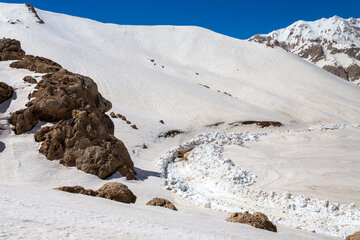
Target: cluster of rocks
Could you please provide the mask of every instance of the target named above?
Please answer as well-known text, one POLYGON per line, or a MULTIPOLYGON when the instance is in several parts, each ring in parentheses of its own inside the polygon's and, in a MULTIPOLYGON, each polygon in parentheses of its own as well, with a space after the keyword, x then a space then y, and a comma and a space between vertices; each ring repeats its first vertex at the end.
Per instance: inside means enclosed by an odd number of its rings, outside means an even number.
POLYGON ((118 113, 119 114, 115 114, 114 112, 111 112, 110 115, 112 118, 117 118, 121 119, 127 123, 128 124, 134 129, 138 129, 136 125, 135 124, 131 124, 131 121, 127 120, 126 117, 118 113))
POLYGON ((358 232, 357 232, 351 235, 347 236, 345 240, 360 240, 360 231, 358 232))
POLYGON ((245 224, 258 228, 274 232, 277 232, 277 228, 268 218, 265 214, 258 212, 252 214, 246 211, 247 212, 239 213, 233 213, 230 217, 226 219, 226 221, 231 222, 233 222, 245 224))
MULTIPOLYGON (((103 179, 118 171, 128 179, 135 179, 135 173, 133 163, 123 142, 114 136, 114 124, 105 113, 111 109, 112 105, 98 91, 97 85, 91 78, 70 72, 63 68, 57 63, 49 59, 25 54, 20 45, 19 41, 12 39, 1 39, 0 44, 0 53, 1 59, 18 59, 18 61, 11 63, 9 67, 26 69, 39 73, 46 73, 37 84, 34 91, 29 96, 30 101, 26 104, 26 108, 12 113, 8 121, 13 125, 16 134, 21 134, 32 129, 41 121, 57 123, 52 126, 42 128, 35 133, 35 140, 42 143, 40 150, 49 160, 60 159, 60 163, 66 166, 74 166, 87 173, 94 174, 103 179)), ((29 82, 35 83, 35 79, 28 76, 23 79, 29 82)))
POLYGON ((29 11, 34 14, 35 18, 37 18, 37 23, 42 24, 46 23, 39 17, 39 16, 36 11, 34 7, 28 3, 25 3, 25 4, 28 8, 29 11))
POLYGON ((101 188, 95 191, 90 189, 84 189, 83 187, 79 186, 66 186, 55 188, 58 190, 64 191, 72 193, 81 194, 98 197, 104 198, 116 201, 130 204, 131 203, 135 203, 137 198, 129 188, 125 185, 121 183, 115 182, 110 182, 105 184, 101 187, 101 188))

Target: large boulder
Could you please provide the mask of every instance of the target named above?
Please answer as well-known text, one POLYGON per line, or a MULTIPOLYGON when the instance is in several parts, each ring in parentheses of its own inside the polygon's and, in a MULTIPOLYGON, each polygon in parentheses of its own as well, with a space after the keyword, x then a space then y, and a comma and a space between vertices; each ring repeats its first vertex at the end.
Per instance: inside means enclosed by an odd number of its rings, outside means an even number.
MULTIPOLYGON (((70 119, 72 115, 72 110, 78 109, 90 112, 104 113, 111 109, 111 103, 102 97, 98 90, 96 83, 91 79, 87 77, 69 72, 62 68, 60 71, 43 76, 41 81, 36 86, 37 91, 34 91, 30 96, 33 100, 27 103, 27 109, 18 111, 11 115, 10 121, 15 127, 15 133, 18 134, 29 130, 36 125, 36 121, 26 122, 27 118, 18 115, 27 115, 30 113, 34 119, 53 122, 63 119, 70 119), (29 126, 24 128, 23 125, 29 126)), ((113 126, 109 133, 113 134, 113 126)))
POLYGON ((247 212, 241 213, 233 213, 230 217, 225 220, 229 222, 234 222, 251 225, 252 226, 256 228, 258 228, 274 232, 277 232, 277 227, 270 221, 269 220, 267 216, 259 212, 252 214, 246 211, 247 212))
POLYGON ((113 125, 110 119, 107 115, 94 112, 90 113, 86 111, 74 110, 72 121, 62 120, 50 127, 45 127, 36 132, 35 136, 35 140, 42 143, 40 150, 49 160, 60 159, 60 163, 66 166, 75 166, 84 172, 96 175, 103 180, 118 171, 128 179, 134 179, 135 175, 133 163, 127 150, 123 142, 113 136, 113 125))
POLYGON ((4 82, 0 82, 0 104, 7 100, 11 98, 13 93, 13 88, 5 83, 4 82))
POLYGON ((346 240, 360 240, 360 231, 358 232, 357 232, 353 234, 346 237, 346 240))
POLYGON ((109 199, 125 203, 135 203, 136 199, 136 196, 130 191, 126 185, 116 182, 111 182, 103 185, 97 192, 98 192, 97 196, 100 197, 109 199))
POLYGON ((50 73, 55 72, 61 69, 61 65, 49 59, 42 57, 30 55, 25 55, 25 57, 18 61, 14 62, 10 64, 10 67, 20 69, 26 69, 39 73, 50 73))
POLYGON ((153 198, 153 199, 146 203, 146 205, 157 206, 168 208, 172 210, 178 211, 177 210, 177 209, 169 200, 161 198, 153 198))
POLYGON ((14 39, 10 39, 4 38, 5 39, 0 39, 0 61, 14 60, 18 60, 22 59, 25 55, 25 51, 23 49, 22 51, 21 45, 19 41, 14 39))

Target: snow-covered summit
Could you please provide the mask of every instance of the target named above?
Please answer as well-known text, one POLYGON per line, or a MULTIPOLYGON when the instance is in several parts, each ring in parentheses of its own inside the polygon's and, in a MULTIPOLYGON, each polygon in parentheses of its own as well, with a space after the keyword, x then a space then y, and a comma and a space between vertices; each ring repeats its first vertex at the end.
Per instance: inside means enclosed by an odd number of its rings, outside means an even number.
POLYGON ((316 21, 304 21, 300 20, 285 28, 274 31, 268 34, 262 34, 256 35, 249 39, 251 41, 265 43, 269 46, 279 46, 302 57, 336 75, 352 82, 359 84, 360 72, 360 19, 351 18, 345 19, 338 16, 334 16, 330 18, 323 18, 316 21))

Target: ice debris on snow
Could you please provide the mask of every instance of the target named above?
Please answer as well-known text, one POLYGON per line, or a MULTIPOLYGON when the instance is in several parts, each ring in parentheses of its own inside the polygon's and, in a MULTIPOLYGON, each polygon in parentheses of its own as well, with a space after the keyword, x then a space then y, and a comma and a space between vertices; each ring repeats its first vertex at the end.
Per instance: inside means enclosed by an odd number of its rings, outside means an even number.
POLYGON ((243 143, 251 141, 259 141, 262 136, 291 132, 317 132, 347 129, 360 129, 360 125, 340 124, 328 124, 304 129, 288 130, 277 130, 259 133, 248 132, 240 133, 212 132, 199 134, 193 139, 179 146, 169 150, 161 157, 159 167, 167 189, 175 192, 192 204, 205 207, 228 212, 241 211, 248 211, 252 212, 259 211, 265 213, 271 220, 284 225, 325 234, 342 237, 352 233, 360 228, 360 209, 353 204, 340 204, 326 200, 321 200, 300 195, 296 195, 289 193, 266 192, 258 189, 252 189, 247 186, 255 182, 255 175, 237 166, 229 159, 223 159, 223 150, 225 145, 239 145, 243 147, 243 143), (175 158, 178 150, 185 152, 191 151, 188 158, 179 160, 175 158))

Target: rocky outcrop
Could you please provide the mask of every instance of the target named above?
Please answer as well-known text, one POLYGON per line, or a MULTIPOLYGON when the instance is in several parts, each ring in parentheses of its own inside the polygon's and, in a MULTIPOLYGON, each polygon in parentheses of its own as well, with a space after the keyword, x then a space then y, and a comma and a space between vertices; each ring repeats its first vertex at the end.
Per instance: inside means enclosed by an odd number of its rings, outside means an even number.
POLYGON ((69 72, 58 64, 49 59, 26 55, 22 59, 9 65, 15 68, 22 68, 41 73, 47 73, 37 85, 34 92, 29 95, 30 101, 26 104, 27 108, 12 113, 9 119, 9 123, 13 124, 16 135, 31 130, 39 121, 57 122, 55 125, 38 130, 35 135, 35 141, 42 142, 40 150, 49 160, 60 159, 60 163, 66 166, 75 166, 84 172, 96 175, 102 179, 106 178, 118 171, 128 179, 135 179, 134 165, 123 142, 114 136, 114 124, 105 113, 111 109, 111 103, 100 95, 96 84, 91 78, 69 72))
POLYGON ((164 132, 160 133, 158 137, 160 138, 164 138, 173 137, 180 134, 184 133, 183 131, 179 130, 171 130, 164 132))
POLYGON ((44 24, 44 22, 39 16, 36 11, 34 7, 28 3, 25 3, 25 4, 28 8, 29 11, 34 14, 35 18, 37 18, 37 23, 42 24, 44 24))
POLYGON ((256 124, 256 125, 261 127, 262 128, 273 126, 276 127, 280 127, 284 125, 280 122, 274 121, 255 121, 251 120, 249 121, 238 121, 230 123, 228 124, 232 126, 247 125, 256 124))
POLYGON ((37 81, 34 77, 30 76, 25 76, 23 79, 24 81, 32 84, 36 84, 37 82, 37 81))
POLYGON ((83 110, 73 110, 72 121, 61 120, 53 126, 40 129, 35 135, 35 140, 42 143, 40 150, 49 160, 60 159, 60 163, 66 166, 75 166, 84 172, 96 175, 103 180, 118 171, 128 179, 134 179, 135 175, 133 163, 127 150, 122 141, 114 137, 113 132, 114 130, 112 121, 106 115, 102 113, 83 110))
POLYGON ((98 197, 105 198, 116 201, 130 204, 131 203, 135 203, 137 197, 133 194, 131 190, 129 190, 127 186, 123 184, 116 182, 112 182, 104 184, 100 189, 96 191, 89 189, 84 189, 83 187, 79 186, 66 186, 55 188, 58 190, 64 191, 72 193, 88 195, 98 197))
POLYGON ((14 60, 18 60, 22 59, 25 55, 25 52, 26 51, 22 50, 20 42, 14 39, 10 39, 4 38, 5 39, 0 39, 0 61, 14 60))
POLYGON ((10 63, 10 67, 20 69, 27 69, 34 72, 39 73, 51 73, 59 71, 62 68, 61 65, 49 59, 42 57, 30 55, 25 55, 25 57, 18 61, 11 64, 10 63))
POLYGON ((109 199, 125 203, 135 203, 136 199, 136 197, 132 192, 126 185, 116 182, 111 182, 103 185, 97 192, 98 192, 97 196, 100 197, 109 199))
POLYGON ((357 232, 351 235, 347 236, 345 240, 360 240, 360 231, 358 232, 357 232))
POLYGON ((348 80, 348 74, 345 69, 341 66, 334 66, 330 65, 326 65, 322 67, 324 68, 323 69, 337 76, 346 80, 348 80))
POLYGON ((0 104, 7 100, 11 98, 13 93, 13 88, 5 83, 4 82, 0 82, 0 104))
POLYGON ((247 211, 243 213, 233 213, 230 217, 226 219, 226 221, 231 222, 235 222, 245 224, 247 224, 256 228, 258 228, 274 232, 277 232, 277 227, 270 221, 269 220, 267 216, 261 213, 257 212, 253 214, 251 214, 247 211))
POLYGON ((65 186, 56 188, 58 190, 67 192, 72 193, 88 195, 92 196, 96 196, 97 194, 97 192, 93 190, 89 189, 85 189, 81 186, 65 186))
POLYGON ((348 78, 350 81, 354 81, 360 79, 360 67, 358 65, 354 64, 353 64, 348 67, 347 68, 346 70, 348 74, 348 78))
POLYGON ((168 200, 161 198, 153 198, 153 199, 146 203, 146 205, 157 206, 164 207, 172 210, 177 211, 177 208, 168 200))
POLYGON ((323 48, 321 45, 313 45, 300 51, 298 55, 302 58, 305 58, 314 63, 315 63, 325 58, 326 57, 324 53, 323 48))

